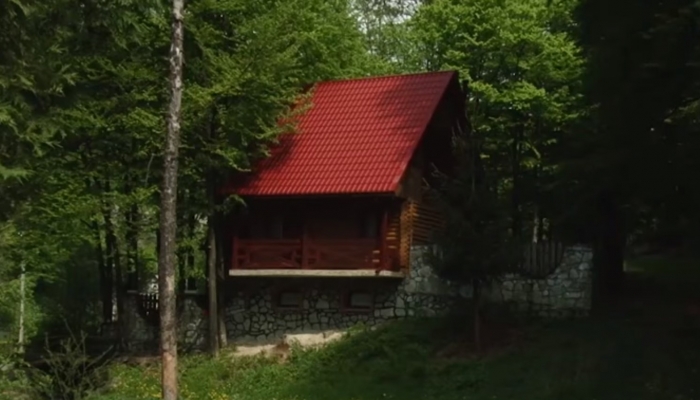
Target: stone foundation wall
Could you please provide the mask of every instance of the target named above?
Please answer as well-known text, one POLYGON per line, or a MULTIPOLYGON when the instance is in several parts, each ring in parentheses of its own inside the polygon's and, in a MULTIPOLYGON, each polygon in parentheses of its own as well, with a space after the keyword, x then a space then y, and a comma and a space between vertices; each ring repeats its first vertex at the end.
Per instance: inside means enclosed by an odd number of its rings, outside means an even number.
POLYGON ((312 279, 308 278, 282 278, 277 280, 266 278, 241 280, 240 288, 232 290, 233 295, 226 307, 226 322, 228 335, 238 341, 276 341, 287 335, 343 330, 359 323, 371 326, 390 320, 418 316, 432 316, 447 312, 458 299, 465 296, 455 286, 441 280, 422 261, 423 247, 412 248, 412 264, 411 276, 400 281, 381 278, 359 278, 355 279, 341 278, 312 279), (301 297, 301 307, 290 310, 281 309, 276 304, 276 291, 297 290, 301 297), (373 300, 368 308, 363 310, 349 308, 345 297, 352 292, 372 294, 373 300))
POLYGON ((518 312, 546 317, 562 317, 587 315, 591 306, 592 274, 592 262, 593 254, 592 249, 584 246, 574 246, 566 248, 561 263, 548 277, 542 279, 528 278, 518 274, 507 274, 499 284, 493 286, 486 294, 487 299, 494 302, 507 303, 518 312))
MULTIPOLYGON (((424 261, 425 247, 411 248, 411 275, 403 280, 384 278, 238 278, 229 280, 222 289, 225 296, 224 307, 225 322, 230 342, 275 342, 289 335, 345 330, 359 323, 372 326, 391 320, 416 316, 432 316, 446 313, 457 303, 472 296, 471 287, 455 285, 440 279, 424 261), (362 293, 370 300, 364 309, 350 308, 346 297, 353 292, 362 293), (300 300, 298 306, 288 310, 279 304, 278 295, 283 292, 296 294, 300 300)), ((585 315, 590 308, 592 251, 587 247, 575 246, 566 249, 560 266, 545 279, 534 279, 515 274, 506 275, 502 282, 486 292, 488 301, 512 305, 515 310, 547 317, 585 315)), ((205 314, 200 305, 206 303, 192 296, 185 296, 179 308, 179 338, 183 349, 196 349, 206 345, 208 325, 205 314)), ((139 312, 136 297, 132 296, 126 304, 130 341, 135 349, 151 347, 157 349, 158 327, 145 321, 139 312)))
MULTIPOLYGON (((411 251, 412 266, 410 277, 401 280, 388 278, 241 278, 230 280, 222 289, 225 295, 224 310, 227 333, 230 341, 243 342, 275 342, 289 335, 345 330, 359 323, 372 326, 386 321, 414 316, 435 316, 449 311, 458 299, 468 297, 470 293, 442 280, 422 260, 425 247, 414 247, 411 251), (277 294, 286 291, 298 292, 301 297, 301 306, 294 309, 283 309, 277 303, 277 294), (352 292, 362 293, 372 297, 371 305, 364 309, 349 308, 345 298, 352 292)), ((183 350, 201 348, 206 345, 208 327, 206 314, 195 297, 186 295, 178 308, 178 333, 180 345, 183 350)), ((147 321, 139 310, 138 295, 128 295, 125 305, 128 341, 133 351, 153 350, 158 348, 158 325, 147 321)))
MULTIPOLYGON (((128 293, 125 299, 125 322, 128 348, 134 352, 154 351, 159 348, 159 328, 157 320, 147 320, 140 310, 138 295, 134 293, 128 293)), ((195 295, 186 295, 181 298, 181 302, 178 306, 178 345, 181 350, 203 349, 206 345, 208 328, 206 316, 195 295)))

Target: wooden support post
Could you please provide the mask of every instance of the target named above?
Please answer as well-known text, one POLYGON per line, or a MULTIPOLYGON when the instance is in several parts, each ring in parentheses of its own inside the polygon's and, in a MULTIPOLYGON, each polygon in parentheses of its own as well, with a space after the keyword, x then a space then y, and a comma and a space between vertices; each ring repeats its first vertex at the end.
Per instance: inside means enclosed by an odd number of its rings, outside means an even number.
POLYGON ((232 242, 232 246, 231 269, 237 269, 239 268, 238 259, 238 232, 234 230, 233 235, 232 242))
POLYGON ((384 208, 381 215, 380 232, 380 262, 379 269, 387 269, 389 266, 387 242, 388 228, 388 209, 384 208))
POLYGON ((301 269, 307 269, 310 267, 308 261, 308 246, 309 248, 308 234, 306 224, 302 226, 301 249, 301 269))

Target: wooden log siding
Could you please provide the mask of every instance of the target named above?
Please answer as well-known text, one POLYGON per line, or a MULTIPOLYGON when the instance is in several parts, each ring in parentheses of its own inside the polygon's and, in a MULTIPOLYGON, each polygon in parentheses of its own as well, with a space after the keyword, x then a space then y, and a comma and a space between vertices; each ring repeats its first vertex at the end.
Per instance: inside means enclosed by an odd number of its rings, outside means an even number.
POLYGON ((409 200, 402 203, 401 210, 399 214, 399 236, 400 240, 399 251, 399 263, 402 268, 410 269, 411 260, 410 259, 410 249, 412 241, 413 221, 412 204, 409 200))
POLYGON ((424 245, 431 244, 434 235, 445 227, 444 219, 440 212, 435 205, 435 201, 431 200, 430 196, 425 194, 420 202, 410 200, 410 211, 412 223, 412 229, 411 236, 413 245, 424 245))
POLYGON ((389 214, 387 234, 386 237, 386 247, 389 264, 388 267, 391 269, 398 269, 406 265, 401 258, 401 221, 401 214, 400 210, 391 210, 389 214))

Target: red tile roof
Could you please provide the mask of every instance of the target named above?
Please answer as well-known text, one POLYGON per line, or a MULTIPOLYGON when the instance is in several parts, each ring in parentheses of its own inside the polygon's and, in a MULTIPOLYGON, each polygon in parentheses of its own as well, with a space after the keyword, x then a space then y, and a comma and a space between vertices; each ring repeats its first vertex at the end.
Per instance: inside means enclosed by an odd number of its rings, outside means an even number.
POLYGON ((385 194, 394 193, 442 97, 456 73, 452 71, 440 72, 321 82, 315 86, 309 110, 299 117, 296 133, 283 136, 271 152, 271 156, 261 161, 248 176, 238 183, 228 187, 226 191, 249 196, 319 195, 326 194, 385 194))

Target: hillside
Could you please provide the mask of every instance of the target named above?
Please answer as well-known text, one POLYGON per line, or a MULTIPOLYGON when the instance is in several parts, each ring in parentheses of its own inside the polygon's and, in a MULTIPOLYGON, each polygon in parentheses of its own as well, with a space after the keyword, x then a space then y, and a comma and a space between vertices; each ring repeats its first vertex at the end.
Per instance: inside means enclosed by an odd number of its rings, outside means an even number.
MULTIPOLYGON (((185 399, 301 400, 448 399, 490 400, 495 399, 529 400, 580 399, 696 399, 700 394, 700 325, 693 302, 697 262, 646 260, 629 265, 628 295, 611 314, 576 321, 540 322, 523 325, 491 322, 491 345, 487 354, 479 358, 471 354, 465 327, 450 320, 414 320, 394 324, 375 331, 358 330, 342 340, 319 350, 292 349, 289 358, 257 358, 235 359, 225 356, 218 360, 197 356, 185 358, 182 370, 182 394, 185 399)), ((112 383, 106 392, 92 398, 96 400, 151 399, 159 396, 159 373, 157 365, 145 366, 118 365, 112 369, 112 383)))

